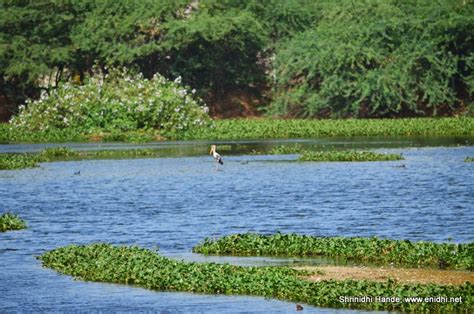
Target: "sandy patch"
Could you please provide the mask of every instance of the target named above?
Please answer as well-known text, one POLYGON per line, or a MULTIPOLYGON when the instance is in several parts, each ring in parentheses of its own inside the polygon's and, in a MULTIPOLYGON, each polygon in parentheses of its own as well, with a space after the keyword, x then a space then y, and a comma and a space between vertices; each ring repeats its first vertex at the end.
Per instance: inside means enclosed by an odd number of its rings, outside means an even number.
POLYGON ((468 281, 474 284, 474 272, 466 271, 443 270, 431 269, 416 269, 394 268, 351 267, 339 266, 322 266, 318 267, 297 267, 297 269, 303 269, 316 272, 315 274, 306 278, 312 281, 317 281, 333 279, 338 280, 343 280, 350 279, 357 280, 386 281, 390 278, 402 283, 431 283, 443 285, 460 285, 468 281))

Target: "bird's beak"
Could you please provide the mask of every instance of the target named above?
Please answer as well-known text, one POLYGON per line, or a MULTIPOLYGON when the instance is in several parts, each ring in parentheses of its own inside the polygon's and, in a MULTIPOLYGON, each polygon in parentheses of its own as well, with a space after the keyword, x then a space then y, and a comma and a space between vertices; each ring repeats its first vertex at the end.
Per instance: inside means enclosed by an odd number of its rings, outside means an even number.
POLYGON ((209 154, 212 154, 213 151, 213 147, 211 145, 211 148, 209 154))

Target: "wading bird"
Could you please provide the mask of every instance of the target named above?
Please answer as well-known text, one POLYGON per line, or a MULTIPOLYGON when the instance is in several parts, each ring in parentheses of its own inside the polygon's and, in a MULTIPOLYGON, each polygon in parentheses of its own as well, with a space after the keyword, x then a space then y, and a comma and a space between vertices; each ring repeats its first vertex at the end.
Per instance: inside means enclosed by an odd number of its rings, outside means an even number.
POLYGON ((216 145, 211 145, 211 148, 210 153, 218 164, 216 164, 216 168, 219 164, 223 165, 223 161, 219 153, 216 152, 216 145))

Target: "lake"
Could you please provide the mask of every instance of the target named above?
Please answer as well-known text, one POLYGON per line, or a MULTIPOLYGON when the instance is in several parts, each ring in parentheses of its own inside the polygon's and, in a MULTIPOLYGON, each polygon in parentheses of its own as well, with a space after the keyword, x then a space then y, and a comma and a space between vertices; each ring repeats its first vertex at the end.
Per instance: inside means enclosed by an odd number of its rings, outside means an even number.
MULTIPOLYGON (((225 164, 218 169, 208 153, 209 142, 162 143, 142 145, 108 144, 68 144, 75 149, 132 148, 150 147, 163 149, 168 157, 143 159, 91 160, 45 163, 39 168, 0 172, 0 213, 11 211, 18 214, 27 222, 29 230, 0 233, 0 312, 19 311, 117 311, 220 312, 287 312, 295 310, 295 304, 255 297, 201 295, 185 293, 166 293, 119 285, 81 282, 42 267, 34 257, 62 245, 100 242, 158 248, 161 254, 180 259, 199 261, 227 262, 243 265, 276 265, 332 262, 320 260, 265 258, 205 257, 191 253, 191 248, 206 237, 216 237, 232 233, 255 232, 261 233, 290 232, 318 236, 375 236, 388 238, 462 243, 474 241, 474 163, 463 163, 465 157, 474 155, 474 146, 464 146, 470 139, 456 138, 432 139, 376 139, 328 139, 301 141, 252 141, 219 143, 225 164), (381 152, 402 153, 406 160, 391 162, 337 163, 296 163, 296 155, 251 155, 254 150, 291 142, 326 148, 369 148, 381 152), (170 157, 174 155, 193 155, 188 157, 170 157)), ((0 152, 37 151, 46 145, 0 145, 0 152)), ((305 312, 336 312, 305 305, 305 312)))

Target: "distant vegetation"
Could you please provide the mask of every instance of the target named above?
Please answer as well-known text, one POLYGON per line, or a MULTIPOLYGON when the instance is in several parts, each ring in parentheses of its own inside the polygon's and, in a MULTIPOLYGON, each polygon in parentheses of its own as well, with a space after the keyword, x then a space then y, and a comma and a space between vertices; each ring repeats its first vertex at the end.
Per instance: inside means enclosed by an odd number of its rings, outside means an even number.
POLYGON ((43 131, 30 131, 0 123, 0 143, 35 142, 63 142, 86 141, 110 141, 145 142, 168 139, 189 140, 222 140, 255 139, 311 138, 325 137, 382 136, 474 136, 474 118, 464 117, 462 118, 417 118, 395 119, 354 119, 338 120, 334 119, 318 120, 312 120, 294 119, 290 120, 276 119, 228 119, 211 121, 206 127, 193 127, 187 130, 174 130, 163 132, 152 129, 141 129, 130 131, 110 130, 112 131, 97 130, 85 133, 74 129, 50 129, 43 131))
POLYGON ((56 249, 45 253, 39 258, 44 266, 79 279, 90 281, 130 284, 159 291, 179 291, 210 294, 249 295, 280 299, 326 307, 339 307, 413 312, 428 311, 450 312, 455 311, 466 311, 473 306, 472 291, 472 284, 468 282, 460 286, 449 286, 414 284, 400 284, 392 280, 384 282, 358 281, 347 280, 343 281, 332 280, 316 282, 308 281, 301 277, 310 275, 310 272, 278 267, 243 267, 226 264, 202 263, 189 263, 163 257, 152 251, 136 247, 119 247, 106 244, 92 244, 84 246, 72 245, 56 249), (421 297, 441 296, 446 297, 462 297, 462 303, 394 302, 356 302, 344 303, 339 300, 339 296, 348 296, 421 297))
POLYGON ((362 262, 392 264, 399 266, 420 267, 435 267, 474 270, 474 243, 460 244, 437 243, 421 241, 417 242, 402 240, 379 239, 375 237, 369 238, 317 237, 288 234, 263 235, 248 233, 230 235, 217 239, 207 239, 202 243, 194 247, 193 251, 197 253, 224 255, 303 256, 324 256, 348 259, 362 262))
MULTIPOLYGON (((129 67, 150 81, 159 74, 172 81, 179 77, 209 105, 211 116, 224 117, 246 116, 262 113, 284 117, 303 118, 352 117, 356 118, 463 115, 473 113, 474 73, 474 38, 471 34, 474 27, 474 7, 470 1, 460 0, 419 1, 309 0, 153 0, 135 1, 117 0, 15 1, 1 0, 0 5, 0 115, 5 119, 29 98, 43 103, 37 107, 62 110, 66 120, 44 114, 45 122, 33 119, 22 119, 36 129, 79 126, 110 129, 115 127, 123 131, 138 128, 159 128, 167 120, 153 121, 149 117, 170 94, 158 95, 151 84, 141 80, 142 85, 116 82, 117 89, 104 87, 104 96, 92 91, 100 89, 101 80, 89 81, 96 65, 105 74, 113 68, 129 67), (70 94, 72 103, 85 106, 79 111, 67 105, 68 93, 76 85, 93 94, 93 99, 81 99, 79 90, 70 94), (121 106, 131 107, 126 115, 121 106), (117 92, 117 98, 109 97, 117 92)), ((169 122, 185 127, 174 119, 182 119, 171 111, 172 117, 169 122)), ((23 115, 36 109, 20 109, 23 115)))
POLYGON ((16 215, 15 215, 11 213, 5 213, 0 216, 0 232, 5 232, 11 230, 17 230, 26 229, 27 227, 25 222, 16 215))
POLYGON ((430 136, 461 135, 474 136, 474 119, 469 117, 464 118, 418 118, 396 119, 351 119, 339 120, 335 119, 317 120, 311 120, 295 119, 291 120, 275 119, 228 119, 215 121, 213 127, 201 128, 191 131, 183 132, 175 137, 182 139, 213 139, 217 140, 252 139, 305 138, 331 137, 338 136, 344 137, 361 136, 430 136))
POLYGON ((298 159, 300 161, 325 161, 348 162, 378 161, 388 161, 403 160, 404 158, 399 154, 387 154, 371 152, 363 151, 304 151, 298 159))
POLYGON ((364 151, 356 151, 352 150, 342 151, 315 151, 304 149, 301 145, 296 144, 292 145, 283 145, 272 148, 268 153, 276 155, 293 154, 299 154, 298 161, 332 161, 336 162, 359 161, 385 161, 404 160, 403 156, 399 154, 387 154, 364 151))
POLYGON ((159 157, 162 150, 144 149, 111 150, 77 151, 64 147, 56 147, 52 148, 47 148, 37 153, 4 153, 0 154, 0 170, 8 170, 30 168, 37 167, 38 163, 62 160, 92 159, 125 158, 148 157, 159 157))

